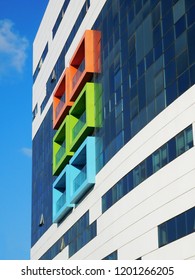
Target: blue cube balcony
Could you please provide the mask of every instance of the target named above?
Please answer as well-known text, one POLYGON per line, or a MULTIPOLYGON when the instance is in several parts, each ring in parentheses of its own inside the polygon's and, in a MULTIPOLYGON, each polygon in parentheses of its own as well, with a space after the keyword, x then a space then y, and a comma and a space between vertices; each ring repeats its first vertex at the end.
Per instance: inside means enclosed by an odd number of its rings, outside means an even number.
POLYGON ((53 222, 58 223, 78 202, 94 185, 95 183, 96 167, 95 162, 95 137, 87 137, 86 139, 74 155, 70 161, 65 167, 57 178, 53 184, 53 222))
POLYGON ((70 196, 70 203, 74 204, 78 202, 85 194, 95 183, 96 168, 95 165, 95 137, 87 137, 86 139, 75 153, 73 157, 71 158, 70 163, 71 166, 74 167, 74 175, 71 183, 70 196))
POLYGON ((75 169, 71 166, 67 164, 66 166, 57 178, 53 184, 53 222, 56 223, 60 221, 72 208, 75 205, 71 205, 70 200, 70 187, 71 181, 70 183, 71 177, 71 173, 72 169, 75 169))

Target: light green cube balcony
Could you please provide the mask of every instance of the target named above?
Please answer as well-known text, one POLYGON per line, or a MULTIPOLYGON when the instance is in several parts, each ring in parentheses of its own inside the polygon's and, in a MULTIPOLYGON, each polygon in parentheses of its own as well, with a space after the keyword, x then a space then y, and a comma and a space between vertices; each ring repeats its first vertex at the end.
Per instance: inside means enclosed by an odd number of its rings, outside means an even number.
POLYGON ((71 109, 69 113, 76 120, 75 124, 72 129, 71 136, 71 151, 74 153, 83 142, 87 138, 85 137, 92 135, 95 127, 100 127, 102 123, 101 92, 101 88, 100 84, 90 83, 86 83, 85 87, 83 88, 71 109))
POLYGON ((68 115, 65 119, 56 133, 53 139, 53 175, 59 175, 74 153, 74 152, 70 150, 70 146, 72 141, 72 128, 74 127, 77 120, 72 116, 68 115))

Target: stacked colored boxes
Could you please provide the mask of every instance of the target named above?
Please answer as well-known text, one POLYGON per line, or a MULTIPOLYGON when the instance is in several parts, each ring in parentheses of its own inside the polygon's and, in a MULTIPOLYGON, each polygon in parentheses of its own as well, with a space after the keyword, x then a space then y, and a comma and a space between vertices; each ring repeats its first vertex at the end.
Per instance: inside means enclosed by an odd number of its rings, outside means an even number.
POLYGON ((53 185, 53 222, 59 222, 86 193, 95 183, 96 168, 95 145, 95 137, 92 136, 94 129, 101 126, 102 119, 101 96, 101 85, 90 82, 93 74, 100 72, 100 31, 87 30, 84 35, 72 59, 68 68, 66 68, 54 92, 53 103, 53 125, 54 129, 58 129, 53 139, 53 175, 58 176, 53 185))

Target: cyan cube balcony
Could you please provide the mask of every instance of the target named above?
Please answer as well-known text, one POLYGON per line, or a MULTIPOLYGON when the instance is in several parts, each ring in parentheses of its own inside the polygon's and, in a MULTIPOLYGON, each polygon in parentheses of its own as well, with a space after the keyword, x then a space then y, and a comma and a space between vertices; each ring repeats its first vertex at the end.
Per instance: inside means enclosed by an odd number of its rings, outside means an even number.
POLYGON ((71 151, 75 152, 85 139, 93 133, 95 127, 100 127, 101 125, 101 120, 100 116, 101 108, 101 88, 100 84, 90 83, 86 83, 85 87, 84 87, 74 104, 70 110, 69 114, 75 118, 76 122, 72 130, 72 134, 71 151))
POLYGON ((76 122, 76 120, 73 116, 67 115, 65 119, 56 133, 53 139, 53 175, 59 175, 74 153, 70 150, 70 144, 72 141, 72 129, 74 126, 76 122))
POLYGON ((95 150, 95 137, 87 137, 87 138, 71 159, 70 161, 61 172, 53 184, 53 222, 55 223, 60 221, 78 202, 95 184, 96 167, 95 150))
POLYGON ((66 68, 66 69, 63 73, 59 81, 54 90, 53 99, 53 127, 54 129, 58 129, 64 119, 68 113, 70 109, 73 104, 74 103, 70 101, 70 92, 69 87, 70 89, 69 83, 70 85, 69 79, 70 75, 69 74, 69 68, 66 68))
POLYGON ((101 39, 101 35, 100 31, 90 30, 86 30, 70 62, 70 101, 75 101, 79 93, 82 89, 86 83, 90 81, 93 74, 94 73, 100 73, 101 71, 100 55, 101 39))
POLYGON ((75 206, 70 203, 70 191, 71 177, 71 173, 72 169, 75 169, 71 166, 67 164, 66 166, 57 178, 53 184, 53 222, 56 223, 60 221, 60 220, 75 206))
POLYGON ((79 148, 71 159, 70 161, 70 165, 74 168, 74 172, 70 186, 71 186, 70 191, 70 203, 72 204, 76 204, 89 190, 95 183, 96 168, 95 161, 96 163, 95 153, 95 137, 90 136, 92 137, 87 137, 86 139, 79 148))

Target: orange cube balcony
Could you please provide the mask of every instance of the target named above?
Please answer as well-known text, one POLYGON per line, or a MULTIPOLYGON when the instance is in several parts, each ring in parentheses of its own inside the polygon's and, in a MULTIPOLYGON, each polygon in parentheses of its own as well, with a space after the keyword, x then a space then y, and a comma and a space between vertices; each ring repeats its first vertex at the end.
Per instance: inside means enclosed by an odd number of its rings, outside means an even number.
POLYGON ((66 68, 66 69, 63 73, 59 81, 54 90, 53 101, 53 127, 54 129, 58 129, 67 114, 68 114, 69 110, 73 104, 74 103, 70 101, 70 93, 69 86, 70 82, 68 81, 69 75, 69 68, 66 68))
POLYGON ((90 30, 86 30, 70 62, 70 101, 75 101, 85 84, 90 81, 93 74, 94 73, 100 73, 101 71, 100 58, 101 39, 101 35, 100 31, 90 30))

